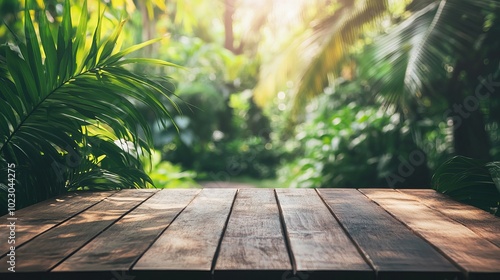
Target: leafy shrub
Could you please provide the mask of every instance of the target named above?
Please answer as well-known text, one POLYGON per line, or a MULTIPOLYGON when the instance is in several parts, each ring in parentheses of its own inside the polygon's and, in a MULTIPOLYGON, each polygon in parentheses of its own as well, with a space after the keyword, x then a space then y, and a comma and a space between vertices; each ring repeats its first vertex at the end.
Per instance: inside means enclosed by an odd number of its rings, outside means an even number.
POLYGON ((430 179, 425 153, 418 149, 413 140, 410 127, 400 114, 374 100, 370 100, 369 88, 365 87, 358 83, 352 82, 341 85, 334 94, 320 96, 311 104, 305 121, 297 127, 295 136, 288 140, 285 146, 292 160, 284 163, 283 167, 278 172, 281 183, 295 187, 380 187, 389 185, 393 187, 428 187, 430 179), (417 164, 410 165, 411 170, 405 170, 414 153, 419 152, 420 158, 417 164), (370 181, 370 185, 365 184, 370 181))
POLYGON ((162 157, 160 151, 153 151, 150 159, 146 158, 143 159, 145 168, 152 181, 154 186, 158 188, 190 188, 198 186, 194 179, 196 177, 196 173, 192 171, 183 171, 181 166, 173 164, 167 161, 162 161, 162 157))
POLYGON ((486 163, 482 161, 460 156, 455 156, 444 163, 437 169, 432 179, 432 184, 433 188, 440 192, 449 196, 456 200, 473 205, 486 211, 494 213, 498 216, 500 216, 498 209, 500 205, 500 162, 492 162, 486 163))
MULTIPOLYGON (((124 58, 128 54, 160 40, 152 40, 120 51, 117 43, 125 21, 121 22, 111 33, 104 37, 101 28, 104 13, 100 14, 96 29, 92 31, 92 39, 87 38, 87 24, 90 17, 85 4, 76 29, 73 25, 70 10, 70 2, 66 0, 64 7, 63 18, 59 26, 51 27, 44 10, 36 12, 38 23, 37 31, 30 15, 31 9, 35 10, 33 1, 27 1, 24 13, 24 41, 0 46, 0 159, 2 175, 7 171, 8 163, 16 164, 16 197, 17 207, 25 206, 69 190, 83 189, 87 190, 144 187, 153 181, 144 171, 139 157, 143 150, 148 151, 152 146, 152 134, 146 118, 138 110, 135 104, 141 104, 149 108, 150 112, 161 118, 168 117, 170 113, 158 96, 171 101, 170 90, 163 85, 169 80, 152 78, 144 72, 134 72, 125 66, 133 64, 172 66, 172 64, 160 60, 140 58, 124 58)), ((6 202, 8 182, 1 181, 1 203, 6 202)))

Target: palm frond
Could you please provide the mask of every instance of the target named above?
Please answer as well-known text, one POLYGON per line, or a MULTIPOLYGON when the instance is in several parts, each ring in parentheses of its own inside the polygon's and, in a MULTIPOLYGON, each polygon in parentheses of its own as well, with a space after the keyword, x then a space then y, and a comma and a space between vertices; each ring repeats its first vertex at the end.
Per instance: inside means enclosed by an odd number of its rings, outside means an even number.
POLYGON ((263 96, 269 96, 275 94, 280 84, 286 84, 290 79, 294 84, 294 98, 292 111, 296 112, 301 110, 308 100, 322 93, 328 82, 328 74, 338 72, 341 62, 349 52, 351 47, 363 32, 367 26, 374 23, 387 10, 387 0, 376 0, 374 1, 347 1, 332 14, 317 22, 314 26, 298 36, 278 58, 272 72, 277 73, 270 76, 268 71, 264 73, 265 78, 260 80, 255 92, 257 101, 264 99, 263 96))
POLYGON ((425 1, 415 1, 411 7, 412 15, 399 24, 385 35, 377 37, 375 43, 367 49, 368 57, 362 64, 366 67, 362 70, 364 76, 377 85, 380 92, 386 96, 388 102, 408 109, 410 103, 420 102, 423 97, 434 98, 442 96, 446 86, 445 82, 454 70, 458 59, 469 56, 473 51, 481 46, 481 39, 484 32, 485 12, 489 10, 496 5, 493 0, 462 0, 427 0, 425 1))
MULTIPOLYGON (((409 17, 405 15, 399 23, 385 34, 375 38, 375 43, 365 51, 360 64, 365 69, 360 69, 363 77, 368 79, 385 97, 388 103, 408 108, 408 104, 421 101, 423 96, 431 97, 442 96, 443 84, 438 81, 446 80, 455 68, 455 63, 462 57, 470 55, 471 50, 481 47, 487 12, 499 6, 497 0, 423 0, 411 2, 408 8, 409 17)), ((345 57, 366 27, 380 26, 378 21, 388 10, 389 5, 387 1, 378 0, 374 1, 349 1, 350 5, 344 6, 322 20, 312 28, 301 34, 279 55, 270 71, 262 70, 263 75, 255 91, 255 98, 261 105, 282 88, 279 87, 292 80, 294 97, 292 115, 296 115, 310 99, 322 93, 328 82, 329 75, 338 73, 345 57)))
MULTIPOLYGON (((496 162, 487 163, 462 156, 455 156, 444 163, 437 169, 432 179, 432 185, 434 189, 451 197, 459 201, 465 202, 488 211, 496 210, 500 203, 500 189, 497 189, 495 183, 499 181, 498 167, 500 163, 496 162)), ((496 212, 498 216, 500 212, 496 212)))
POLYGON ((70 1, 65 1, 62 24, 57 29, 57 36, 53 34, 44 13, 39 13, 37 33, 30 15, 32 1, 27 1, 25 12, 25 41, 15 45, 11 44, 0 46, 0 152, 1 170, 5 169, 7 163, 16 163, 18 170, 19 186, 24 186, 17 191, 18 201, 29 204, 70 189, 143 187, 152 182, 144 170, 138 155, 150 149, 153 137, 147 120, 137 109, 138 103, 146 106, 161 120, 172 120, 166 106, 159 100, 164 97, 177 107, 172 99, 174 95, 164 83, 143 73, 136 73, 125 66, 133 64, 176 66, 168 62, 144 58, 125 59, 125 55, 158 41, 152 40, 121 51, 116 47, 124 21, 107 37, 101 38, 102 12, 97 28, 93 31, 89 49, 87 49, 87 22, 89 18, 85 2, 78 26, 73 28, 70 11, 70 1), (132 153, 115 143, 119 141, 130 144, 137 153, 132 153))
POLYGON ((308 47, 312 44, 318 44, 318 51, 311 61, 310 65, 301 76, 294 102, 294 111, 300 110, 306 102, 322 93, 324 89, 328 84, 328 73, 338 74, 341 60, 349 53, 350 48, 356 41, 364 30, 364 27, 379 18, 385 11, 388 3, 384 0, 377 0, 375 1, 367 1, 361 5, 358 5, 339 11, 344 14, 338 16, 334 15, 321 22, 315 30, 308 47))

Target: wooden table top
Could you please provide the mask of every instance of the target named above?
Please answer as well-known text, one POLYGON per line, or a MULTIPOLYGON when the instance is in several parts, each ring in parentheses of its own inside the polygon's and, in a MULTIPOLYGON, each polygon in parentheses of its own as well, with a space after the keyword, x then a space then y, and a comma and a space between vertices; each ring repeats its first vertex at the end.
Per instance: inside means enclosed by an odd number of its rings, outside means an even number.
POLYGON ((0 279, 93 279, 119 280, 158 279, 278 279, 282 280, 347 279, 500 279, 500 219, 486 212, 451 200, 432 190, 346 189, 145 189, 107 192, 71 193, 16 211, 14 216, 1 216, 0 243, 0 279), (14 256, 6 239, 13 234, 15 242, 14 256), (15 272, 8 271, 13 255, 15 264, 15 272), (15 221, 15 230, 8 224, 15 221))

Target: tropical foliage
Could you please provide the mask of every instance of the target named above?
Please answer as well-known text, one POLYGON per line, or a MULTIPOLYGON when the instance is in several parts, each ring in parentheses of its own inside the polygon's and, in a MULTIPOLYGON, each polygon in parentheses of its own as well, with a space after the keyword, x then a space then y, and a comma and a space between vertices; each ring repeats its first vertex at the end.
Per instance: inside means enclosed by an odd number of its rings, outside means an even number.
MULTIPOLYGON (((0 43, 9 42, 1 50, 4 103, 1 115, 9 121, 3 127, 7 145, 1 150, 4 161, 18 163, 20 172, 28 167, 28 156, 50 170, 33 168, 22 171, 39 179, 24 185, 51 186, 58 190, 159 185, 163 187, 187 187, 200 180, 259 181, 282 187, 432 187, 487 210, 494 205, 495 163, 500 160, 500 92, 497 87, 500 76, 500 2, 496 0, 372 0, 296 0, 292 1, 240 0, 209 1, 205 0, 117 0, 110 1, 88 0, 88 9, 75 0, 35 1, 45 5, 45 11, 29 5, 34 33, 30 35, 22 0, 0 0, 0 43), (473 169, 456 168, 457 155, 473 158, 462 162, 481 161, 473 169), (448 171, 461 174, 466 183, 446 184, 448 171), (33 60, 30 53, 36 41, 40 50, 40 60, 33 60), (34 138, 43 140, 37 150, 50 149, 42 154, 33 151, 34 138), (134 45, 132 53, 119 51, 121 45, 134 45), (122 14, 128 17, 127 28, 120 28, 122 14), (28 72, 11 68, 16 63, 22 64, 28 72), (184 100, 177 105, 170 100, 174 95, 184 100), (85 28, 79 18, 90 16, 85 28), (151 160, 149 152, 153 146, 156 151, 151 160), (168 61, 184 67, 169 67, 168 61), (144 60, 132 57, 153 57, 144 60)), ((29 195, 47 196, 45 189, 36 187, 29 195)))
MULTIPOLYGON (((296 74, 283 77, 280 73, 268 76, 263 82, 279 80, 284 84, 295 77, 298 84, 291 88, 292 108, 304 107, 305 101, 323 93, 326 86, 332 85, 333 77, 339 77, 349 68, 351 79, 363 80, 373 88, 372 94, 377 95, 387 104, 391 104, 408 118, 418 121, 424 116, 438 116, 445 124, 449 118, 453 127, 454 151, 461 154, 469 153, 478 157, 490 158, 491 146, 485 130, 488 126, 482 120, 497 122, 499 116, 493 117, 489 104, 494 101, 498 93, 495 89, 474 101, 471 96, 485 77, 498 77, 498 57, 496 53, 498 42, 495 35, 498 30, 498 1, 408 1, 402 10, 394 5, 395 1, 366 1, 358 5, 343 3, 343 8, 336 10, 330 15, 319 21, 305 33, 306 38, 298 37, 297 44, 289 44, 291 51, 283 53, 281 69, 293 69, 292 65, 304 66, 301 70, 295 69, 296 74), (345 19, 338 15, 344 9, 365 9, 370 5, 374 5, 381 9, 371 9, 375 13, 370 17, 352 12, 345 19), (456 110, 456 106, 463 106, 466 101, 471 102, 473 109, 461 115, 456 110), (298 56, 297 46, 301 47, 300 53, 312 54, 308 56, 298 56), (332 36, 325 36, 326 29, 330 30, 332 36), (309 63, 298 63, 302 59, 308 59, 309 63), (462 142, 470 144, 467 149, 462 142), (337 38, 330 42, 329 38, 337 38)), ((266 93, 256 92, 262 96, 266 93)))
POLYGON ((198 185, 194 180, 197 174, 192 171, 186 171, 182 170, 181 166, 173 164, 167 161, 162 161, 162 157, 160 151, 153 150, 150 159, 143 159, 144 169, 148 171, 148 174, 153 182, 153 186, 164 188, 191 188, 198 185))
MULTIPOLYGON (((88 38, 87 22, 91 19, 84 4, 78 25, 73 25, 69 1, 65 2, 62 22, 57 26, 52 26, 48 21, 44 10, 38 10, 32 1, 27 1, 24 13, 24 36, 14 43, 3 45, 0 49, 0 116, 2 120, 0 128, 0 158, 2 171, 6 171, 8 164, 14 163, 16 167, 16 199, 18 207, 42 200, 68 190, 83 189, 88 190, 118 188, 144 187, 154 182, 145 172, 139 156, 148 153, 153 145, 151 128, 143 115, 137 109, 137 104, 143 104, 160 119, 170 115, 164 103, 173 104, 169 78, 157 78, 132 71, 127 66, 137 64, 172 66, 169 62, 149 58, 125 58, 126 55, 160 40, 156 39, 121 50, 117 43, 125 21, 121 21, 111 33, 102 30, 102 22, 106 20, 103 11, 97 14, 97 24, 88 38), (35 12, 37 29, 32 19, 31 12, 35 12)), ((6 182, 2 182, 2 201, 6 201, 6 182)))
MULTIPOLYGON (((279 178, 282 183, 294 187, 407 187, 421 188, 429 185, 430 173, 426 165, 427 155, 413 141, 410 124, 401 114, 397 113, 394 107, 384 108, 379 100, 361 100, 362 96, 373 95, 373 89, 367 86, 362 86, 357 82, 342 81, 334 88, 328 88, 324 94, 315 99, 306 110, 309 118, 297 126, 298 133, 286 142, 286 152, 294 156, 280 169, 279 178)), ((431 161, 440 160, 431 157, 431 161)))
MULTIPOLYGON (((416 178, 428 177, 421 165, 437 168, 435 178, 441 177, 442 172, 455 165, 453 160, 445 161, 446 157, 458 154, 485 160, 498 159, 497 147, 498 141, 498 93, 496 80, 499 75, 498 38, 500 6, 498 1, 408 1, 400 7, 395 6, 396 1, 340 2, 341 7, 310 26, 278 56, 278 68, 274 64, 271 69, 292 69, 288 71, 267 72, 256 92, 260 99, 282 90, 280 94, 289 96, 292 120, 301 122, 291 143, 291 149, 297 156, 295 160, 288 162, 280 173, 282 182, 303 187, 368 186, 385 185, 403 187, 429 185, 410 176, 419 174, 416 178), (411 151, 421 151, 424 164, 411 164, 411 151), (394 115, 397 122, 391 124, 396 133, 387 129, 389 117, 384 114, 394 115), (338 78, 349 81, 348 86, 338 83, 338 78), (411 137, 404 137, 401 131, 412 132, 411 137), (353 99, 345 99, 344 94, 349 94, 353 99), (367 114, 369 122, 360 117, 367 114), (289 86, 283 86, 291 81, 296 82, 289 86), (377 141, 383 141, 385 145, 377 145, 377 141), (343 17, 343 12, 348 11, 348 16, 343 17), (372 113, 365 113, 373 106, 372 113)), ((495 175, 487 173, 483 163, 483 169, 455 169, 448 174, 465 174, 457 177, 465 180, 459 192, 452 183, 446 185, 441 179, 438 190, 463 201, 467 195, 468 202, 486 209, 498 203, 498 193, 494 187, 495 175), (484 183, 488 186, 488 193, 484 192, 484 183), (489 201, 480 200, 489 195, 489 201)))
POLYGON ((500 162, 491 162, 487 163, 469 158, 460 156, 457 156, 450 159, 437 169, 432 182, 435 189, 448 195, 457 200, 471 204, 500 216, 498 209, 500 205, 500 162))

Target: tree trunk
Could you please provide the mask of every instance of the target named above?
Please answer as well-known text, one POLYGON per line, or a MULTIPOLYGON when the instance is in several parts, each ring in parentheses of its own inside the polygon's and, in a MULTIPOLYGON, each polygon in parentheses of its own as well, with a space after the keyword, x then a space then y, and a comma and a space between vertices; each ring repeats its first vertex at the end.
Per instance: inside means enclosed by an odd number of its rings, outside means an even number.
MULTIPOLYGON (((147 41, 152 39, 156 36, 155 33, 155 26, 151 21, 149 17, 148 9, 147 9, 145 1, 137 1, 137 5, 140 11, 141 11, 142 19, 142 41, 147 41)), ((152 45, 147 46, 143 49, 143 53, 151 55, 153 53, 157 53, 157 46, 154 44, 150 44, 152 45)))
POLYGON ((224 47, 228 50, 235 54, 241 54, 243 50, 243 42, 240 42, 239 46, 236 49, 234 42, 235 40, 234 35, 233 22, 233 18, 235 11, 235 0, 224 0, 224 4, 225 8, 224 13, 224 18, 225 38, 224 47))
POLYGON ((235 11, 234 6, 234 0, 224 0, 225 9, 224 12, 224 18, 225 36, 225 40, 224 47, 229 50, 232 51, 234 50, 234 44, 233 46, 234 41, 233 22, 233 16, 235 11))

